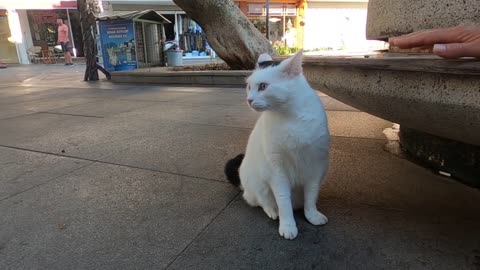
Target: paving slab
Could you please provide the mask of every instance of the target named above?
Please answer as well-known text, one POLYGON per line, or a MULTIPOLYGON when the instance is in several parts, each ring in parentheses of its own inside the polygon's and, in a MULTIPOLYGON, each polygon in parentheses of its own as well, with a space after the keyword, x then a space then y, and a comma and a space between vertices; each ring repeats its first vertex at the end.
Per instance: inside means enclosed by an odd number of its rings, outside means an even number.
MULTIPOLYGON (((109 86, 100 87, 103 85, 99 85, 91 88, 86 88, 78 87, 67 89, 73 92, 73 96, 78 97, 86 98, 105 99, 117 99, 125 97, 133 94, 140 93, 144 91, 144 87, 140 86, 130 86, 126 87, 118 86, 118 88, 109 86)), ((55 89, 55 94, 61 94, 63 91, 63 89, 55 89)))
POLYGON ((330 97, 325 95, 322 96, 320 92, 319 95, 320 96, 324 106, 325 110, 336 111, 359 111, 359 110, 348 105, 330 97))
POLYGON ((27 86, 29 87, 23 86, 14 86, 2 85, 4 86, 0 86, 0 96, 2 99, 1 101, 7 97, 10 97, 19 96, 37 93, 47 91, 52 89, 52 87, 47 87, 27 86))
POLYGON ((15 118, 16 117, 23 116, 36 113, 35 111, 22 108, 17 108, 13 106, 6 106, 2 105, 1 107, 0 105, 0 120, 3 119, 15 118))
POLYGON ((156 87, 164 87, 165 90, 171 91, 182 92, 203 93, 219 93, 223 92, 232 93, 245 93, 245 88, 237 88, 227 87, 213 86, 209 87, 195 86, 186 86, 166 85, 156 85, 156 87))
POLYGON ((52 129, 61 130, 69 130, 71 126, 80 126, 83 124, 90 122, 97 121, 96 119, 88 117, 78 117, 65 115, 37 113, 37 114, 16 118, 14 119, 0 120, 0 142, 1 145, 14 146, 20 147, 21 143, 30 140, 32 141, 51 132, 52 129))
POLYGON ((168 269, 346 269, 446 269, 478 269, 480 252, 480 220, 462 220, 451 218, 436 217, 359 205, 353 205, 343 201, 320 201, 323 211, 329 218, 329 223, 324 226, 312 226, 304 219, 301 212, 295 213, 299 231, 298 237, 292 241, 281 239, 278 233, 278 222, 268 219, 261 209, 248 207, 242 200, 235 200, 179 257, 168 269))
MULTIPOLYGON (((168 103, 163 103, 134 111, 128 114, 129 117, 142 118, 158 118, 170 120, 186 122, 196 124, 217 125, 231 127, 252 128, 260 114, 253 111, 240 99, 237 105, 226 105, 199 103, 189 103, 189 106, 178 102, 187 100, 185 98, 168 103)), ((352 111, 327 111, 328 118, 332 136, 336 136, 359 137, 385 139, 381 131, 387 127, 391 127, 392 123, 362 112, 352 111)))
POLYGON ((195 179, 181 176, 97 163, 83 168, 49 183, 4 201, 0 202, 0 269, 163 269, 216 217, 239 192, 228 184, 212 181, 195 179))
POLYGON ((130 118, 141 119, 163 119, 196 124, 213 125, 229 127, 250 128, 254 126, 255 122, 259 115, 251 110, 245 105, 222 105, 200 104, 190 104, 169 102, 167 103, 161 103, 131 112, 122 114, 121 116, 130 118))
POLYGON ((480 190, 469 187, 449 178, 437 175, 426 169, 394 155, 384 150, 386 140, 377 140, 333 137, 332 142, 330 164, 330 168, 321 192, 321 197, 329 199, 341 199, 351 203, 371 205, 387 209, 407 210, 412 209, 420 209, 427 214, 446 216, 452 215, 465 218, 480 219, 480 190))
POLYGON ((0 147, 0 165, 1 169, 0 176, 0 201, 4 199, 50 181, 58 177, 91 163, 87 161, 39 153, 8 148, 4 147, 0 147))
POLYGON ((385 139, 385 137, 382 131, 387 128, 392 128, 393 123, 363 112, 353 111, 329 111, 327 113, 328 123, 331 136, 337 136, 357 138, 385 139))
POLYGON ((43 112, 52 110, 62 108, 73 106, 81 104, 86 104, 95 101, 94 99, 73 97, 72 98, 64 97, 58 98, 60 97, 53 97, 53 98, 38 100, 31 101, 19 103, 8 105, 2 105, 2 110, 16 109, 20 109, 32 111, 37 112, 43 112))
POLYGON ((26 103, 34 101, 42 101, 44 102, 53 99, 57 100, 61 98, 78 98, 79 89, 71 88, 66 89, 66 88, 39 87, 16 86, 11 88, 11 91, 9 91, 0 96, 0 104, 10 105, 26 103))
POLYGON ((207 93, 200 93, 175 100, 175 102, 181 103, 204 104, 229 105, 245 105, 245 108, 247 108, 246 101, 246 95, 245 91, 240 92, 239 90, 235 92, 225 92, 217 93, 219 92, 207 93))
POLYGON ((196 125, 184 123, 178 128, 157 135, 153 138, 147 141, 143 141, 107 157, 100 159, 103 161, 131 166, 187 175, 222 181, 226 181, 223 170, 226 161, 240 153, 243 153, 251 130, 216 126, 196 125))
POLYGON ((99 118, 58 114, 42 113, 14 119, 0 121, 0 129, 2 129, 0 136, 0 144, 10 146, 57 154, 94 160, 112 154, 140 141, 146 140, 152 137, 175 128, 181 124, 166 120, 158 119, 110 118, 99 118))
POLYGON ((70 114, 77 115, 92 116, 103 117, 112 116, 121 113, 132 111, 136 109, 143 108, 156 104, 156 102, 148 101, 126 100, 100 100, 74 106, 52 110, 48 112, 53 113, 70 114))
MULTIPOLYGON (((235 92, 233 89, 227 89, 221 92, 213 92, 201 93, 194 95, 188 96, 183 98, 175 99, 175 102, 185 103, 200 104, 207 104, 230 105, 242 105, 246 104, 246 96, 245 89, 238 88, 234 88, 235 92)), ((338 101, 319 92, 318 93, 326 110, 351 111, 359 111, 352 107, 338 101)))
POLYGON ((269 220, 261 209, 248 207, 242 199, 237 200, 218 217, 168 269, 478 269, 480 253, 480 215, 480 191, 436 175, 407 161, 382 150, 386 141, 335 137, 332 139, 331 166, 326 182, 322 188, 318 206, 330 219, 327 225, 319 227, 312 226, 305 220, 301 211, 296 214, 300 235, 293 241, 282 240, 278 234, 278 222, 269 220))
POLYGON ((170 101, 184 97, 188 97, 189 96, 194 95, 194 93, 183 91, 167 91, 155 89, 151 89, 153 90, 146 91, 142 91, 138 93, 134 93, 127 96, 121 97, 119 98, 124 99, 130 100, 151 101, 170 101))

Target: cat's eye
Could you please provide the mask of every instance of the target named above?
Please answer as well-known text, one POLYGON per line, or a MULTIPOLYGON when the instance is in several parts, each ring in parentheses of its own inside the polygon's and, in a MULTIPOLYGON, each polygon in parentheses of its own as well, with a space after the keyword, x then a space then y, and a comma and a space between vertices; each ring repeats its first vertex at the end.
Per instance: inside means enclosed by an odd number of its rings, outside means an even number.
POLYGON ((264 83, 260 83, 258 87, 258 91, 262 91, 266 89, 268 85, 269 84, 264 83))

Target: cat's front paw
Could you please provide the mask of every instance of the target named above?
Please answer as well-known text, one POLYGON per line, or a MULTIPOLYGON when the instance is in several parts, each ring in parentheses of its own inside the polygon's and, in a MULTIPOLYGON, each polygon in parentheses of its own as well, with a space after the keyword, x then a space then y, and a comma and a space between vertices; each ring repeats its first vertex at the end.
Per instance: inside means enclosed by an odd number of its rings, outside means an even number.
POLYGON ((298 230, 295 224, 281 224, 279 228, 279 234, 286 239, 290 240, 294 239, 297 235, 298 234, 298 230))
POLYGON ((263 207, 263 209, 267 216, 273 220, 276 220, 278 217, 278 213, 277 209, 265 207, 263 207))
POLYGON ((305 211, 305 216, 306 218, 311 224, 316 225, 323 225, 327 223, 328 223, 328 218, 320 212, 317 210, 313 210, 309 211, 305 211))

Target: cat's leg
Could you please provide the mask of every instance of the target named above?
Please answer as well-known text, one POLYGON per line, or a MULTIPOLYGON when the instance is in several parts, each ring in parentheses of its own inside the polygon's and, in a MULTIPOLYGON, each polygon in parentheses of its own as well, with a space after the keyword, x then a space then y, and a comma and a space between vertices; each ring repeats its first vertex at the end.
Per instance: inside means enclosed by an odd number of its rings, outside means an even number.
POLYGON ((295 220, 293 215, 293 211, 291 197, 291 185, 287 177, 282 173, 277 173, 272 176, 270 185, 278 207, 279 215, 279 234, 286 239, 293 239, 297 236, 298 232, 295 220))
POLYGON ((243 197, 244 199, 250 206, 255 207, 259 206, 259 204, 255 195, 250 191, 246 189, 245 189, 243 193, 243 197))
POLYGON ((298 185, 292 188, 292 206, 294 211, 297 210, 303 209, 304 203, 304 189, 303 185, 298 185))
POLYGON ((267 216, 273 220, 277 220, 278 216, 278 211, 275 207, 267 206, 268 207, 264 206, 262 207, 267 216))
POLYGON ((278 217, 278 210, 276 202, 272 192, 269 186, 265 185, 264 189, 263 189, 259 192, 262 194, 258 194, 257 197, 260 205, 268 217, 272 219, 272 220, 276 220, 278 217))
POLYGON ((326 173, 326 169, 328 165, 319 166, 316 174, 312 177, 305 179, 304 186, 304 214, 306 218, 311 224, 316 225, 323 225, 328 222, 328 218, 319 211, 318 212, 316 204, 318 196, 320 189, 320 185, 323 178, 326 173))
POLYGON ((245 163, 240 169, 240 176, 242 184, 242 188, 244 189, 243 197, 250 206, 261 206, 268 217, 274 220, 278 219, 278 212, 274 197, 267 182, 269 172, 264 168, 268 168, 264 160, 257 160, 254 162, 256 166, 248 166, 252 163, 248 163, 250 155, 243 159, 245 163))
POLYGON ((245 189, 243 193, 243 197, 248 204, 253 207, 261 206, 264 211, 268 217, 274 220, 278 219, 278 212, 274 197, 272 193, 266 185, 264 188, 256 187, 260 190, 245 189))

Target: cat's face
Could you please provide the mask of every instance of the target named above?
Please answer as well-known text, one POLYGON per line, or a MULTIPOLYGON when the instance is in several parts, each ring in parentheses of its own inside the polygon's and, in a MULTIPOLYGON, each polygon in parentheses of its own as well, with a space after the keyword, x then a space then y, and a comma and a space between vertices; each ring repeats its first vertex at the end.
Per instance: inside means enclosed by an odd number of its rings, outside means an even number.
POLYGON ((265 54, 260 55, 258 61, 257 68, 247 80, 247 104, 254 110, 260 112, 267 110, 280 110, 295 94, 295 86, 294 79, 298 76, 302 74, 302 53, 301 51, 280 63, 275 63, 269 55, 265 54))

